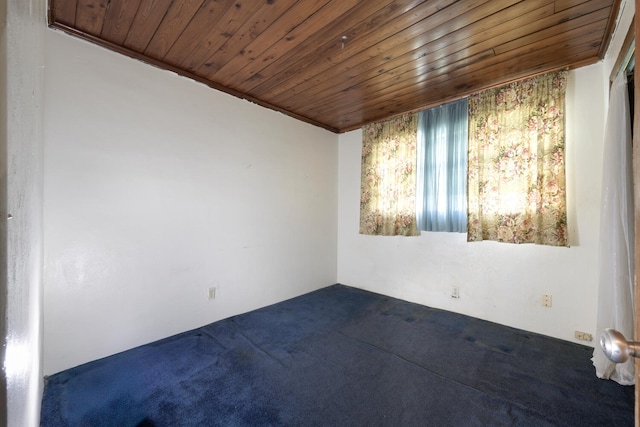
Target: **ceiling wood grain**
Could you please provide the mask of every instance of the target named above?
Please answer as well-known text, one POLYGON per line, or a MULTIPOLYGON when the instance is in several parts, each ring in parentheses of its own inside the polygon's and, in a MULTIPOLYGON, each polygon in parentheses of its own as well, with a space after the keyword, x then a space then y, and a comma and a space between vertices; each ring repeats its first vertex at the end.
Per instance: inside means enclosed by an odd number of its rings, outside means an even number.
POLYGON ((488 88, 538 74, 565 68, 572 69, 602 60, 613 30, 620 0, 432 0, 425 1, 354 0, 49 0, 49 25, 118 52, 175 72, 213 87, 335 132, 352 130, 374 121, 440 104, 488 88))

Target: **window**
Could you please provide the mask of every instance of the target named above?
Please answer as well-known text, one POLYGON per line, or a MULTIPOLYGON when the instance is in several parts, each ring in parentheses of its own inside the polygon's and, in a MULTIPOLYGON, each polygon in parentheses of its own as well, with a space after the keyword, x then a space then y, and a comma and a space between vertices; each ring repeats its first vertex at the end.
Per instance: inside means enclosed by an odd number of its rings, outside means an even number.
POLYGON ((467 232, 467 192, 466 188, 467 174, 468 108, 466 98, 458 101, 423 111, 418 114, 417 148, 417 174, 416 207, 417 225, 420 230, 431 231, 467 232))
POLYGON ((363 133, 360 226, 361 234, 386 235, 420 235, 418 230, 467 232, 467 241, 492 240, 513 243, 533 243, 556 246, 567 246, 566 200, 564 154, 564 109, 567 71, 562 71, 532 78, 475 94, 466 99, 424 111, 418 114, 406 114, 394 119, 365 126, 363 133))

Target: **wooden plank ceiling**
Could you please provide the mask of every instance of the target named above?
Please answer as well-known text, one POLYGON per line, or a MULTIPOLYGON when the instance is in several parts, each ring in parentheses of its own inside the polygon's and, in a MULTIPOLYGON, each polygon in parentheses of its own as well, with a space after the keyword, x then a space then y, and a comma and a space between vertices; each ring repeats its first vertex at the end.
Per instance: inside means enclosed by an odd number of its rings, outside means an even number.
POLYGON ((553 70, 584 66, 602 59, 612 32, 620 0, 402 0, 49 0, 49 22, 51 26, 146 62, 178 73, 213 87, 335 132, 344 132, 374 121, 440 104, 492 86, 553 70))

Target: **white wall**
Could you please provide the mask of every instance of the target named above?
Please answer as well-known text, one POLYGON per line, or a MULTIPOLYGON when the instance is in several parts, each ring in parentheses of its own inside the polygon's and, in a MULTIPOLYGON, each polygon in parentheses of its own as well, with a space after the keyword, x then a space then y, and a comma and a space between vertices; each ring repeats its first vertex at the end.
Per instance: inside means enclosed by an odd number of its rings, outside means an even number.
POLYGON ((466 243, 466 233, 423 233, 418 237, 391 237, 358 235, 360 176, 361 130, 340 135, 339 162, 338 282, 434 307, 441 308, 575 342, 574 331, 579 330, 595 334, 596 308, 597 299, 599 212, 601 180, 601 159, 604 122, 605 88, 602 62, 570 72, 567 93, 567 183, 571 248, 561 248, 488 242, 466 243), (547 309, 541 305, 542 294, 552 294, 553 306, 547 309), (460 299, 451 299, 452 287, 460 287, 460 299))
POLYGON ((50 374, 91 360, 336 283, 337 259, 337 135, 288 117, 49 29, 47 35, 45 185, 44 372, 50 374), (216 300, 208 301, 208 287, 216 286, 216 300))
POLYGON ((1 209, 2 227, 6 226, 7 308, 5 373, 7 378, 7 426, 38 426, 42 386, 41 352, 42 348, 42 211, 42 143, 44 80, 44 42, 46 2, 42 0, 8 0, 6 4, 6 25, 2 22, 2 49, 6 55, 2 65, 5 69, 0 73, 6 86, 2 88, 3 114, 2 151, 6 147, 6 158, 2 167, 2 182, 6 179, 7 199, 6 209, 1 209), (13 217, 7 221, 7 212, 13 217))

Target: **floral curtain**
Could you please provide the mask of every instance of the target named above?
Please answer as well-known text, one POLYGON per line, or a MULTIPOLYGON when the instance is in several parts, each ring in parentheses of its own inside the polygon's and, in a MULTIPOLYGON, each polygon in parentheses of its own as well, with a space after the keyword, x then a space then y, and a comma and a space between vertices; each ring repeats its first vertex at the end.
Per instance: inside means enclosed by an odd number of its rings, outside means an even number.
POLYGON ((469 99, 469 162, 468 185, 468 241, 491 240, 514 243, 532 243, 556 246, 567 246, 564 147, 565 143, 564 116, 567 72, 562 71, 525 80, 473 95, 469 99))
POLYGON ((415 236, 419 234, 416 224, 415 201, 416 177, 417 114, 406 114, 393 119, 368 125, 363 128, 360 216, 360 233, 372 235, 392 235, 415 236))

